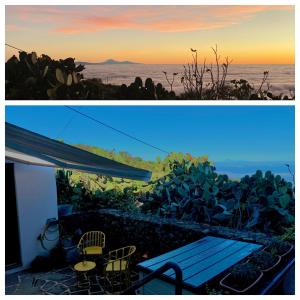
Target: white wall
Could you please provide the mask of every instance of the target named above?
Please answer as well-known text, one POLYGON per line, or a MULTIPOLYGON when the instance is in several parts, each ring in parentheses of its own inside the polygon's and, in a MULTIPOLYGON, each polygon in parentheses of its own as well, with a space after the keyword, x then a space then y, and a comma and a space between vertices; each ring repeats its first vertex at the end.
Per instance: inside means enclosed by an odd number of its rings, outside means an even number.
MULTIPOLYGON (((14 163, 16 193, 20 240, 22 267, 24 268, 28 268, 35 257, 46 252, 41 246, 41 245, 37 238, 42 231, 48 218, 57 218, 57 198, 55 174, 55 170, 52 168, 28 165, 20 163, 14 163)), ((50 248, 54 246, 57 242, 45 242, 46 246, 50 248)))

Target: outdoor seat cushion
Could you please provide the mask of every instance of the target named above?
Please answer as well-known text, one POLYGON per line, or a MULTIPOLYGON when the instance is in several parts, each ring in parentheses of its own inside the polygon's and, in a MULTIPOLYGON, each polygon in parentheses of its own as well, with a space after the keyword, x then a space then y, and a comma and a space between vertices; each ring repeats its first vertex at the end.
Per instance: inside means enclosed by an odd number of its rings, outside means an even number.
POLYGON ((113 271, 124 271, 126 270, 127 262, 126 260, 119 260, 115 261, 109 261, 106 267, 106 271, 108 272, 113 271))
POLYGON ((87 256, 88 255, 101 255, 103 252, 102 247, 98 246, 87 246, 89 247, 85 247, 84 250, 87 256))

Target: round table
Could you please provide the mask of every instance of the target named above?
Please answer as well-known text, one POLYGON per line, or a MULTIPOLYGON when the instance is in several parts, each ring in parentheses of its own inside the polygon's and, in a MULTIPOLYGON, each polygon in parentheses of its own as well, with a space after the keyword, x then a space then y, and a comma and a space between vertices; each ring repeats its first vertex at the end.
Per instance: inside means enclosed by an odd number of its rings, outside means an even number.
POLYGON ((83 261, 78 263, 74 266, 74 269, 79 272, 86 272, 91 270, 95 268, 96 267, 96 263, 92 261, 83 261))
POLYGON ((85 281, 87 280, 86 273, 87 272, 95 268, 96 267, 96 263, 92 261, 82 261, 78 263, 74 266, 74 268, 77 274, 77 283, 80 288, 81 284, 84 285, 83 281, 85 281), (79 276, 79 274, 81 274, 84 276, 79 276), (84 278, 81 278, 82 277, 84 278))

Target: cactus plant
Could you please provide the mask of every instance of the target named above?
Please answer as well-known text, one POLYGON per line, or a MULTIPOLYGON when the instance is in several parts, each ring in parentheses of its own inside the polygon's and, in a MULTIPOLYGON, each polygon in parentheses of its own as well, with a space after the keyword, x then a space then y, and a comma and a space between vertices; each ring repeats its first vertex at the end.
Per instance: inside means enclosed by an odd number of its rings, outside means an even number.
POLYGON ((81 71, 85 68, 82 65, 76 66, 74 58, 69 58, 62 60, 52 60, 48 55, 41 55, 39 58, 35 52, 30 53, 20 52, 18 59, 15 55, 6 62, 6 99, 82 99, 86 96, 87 92, 86 88, 81 81, 82 77, 81 71))
POLYGON ((293 186, 279 176, 275 176, 270 172, 266 172, 264 176, 261 171, 257 171, 255 175, 243 177, 240 182, 228 180, 228 176, 216 173, 215 167, 208 162, 196 162, 185 157, 183 160, 175 160, 170 163, 170 173, 153 183, 153 192, 149 194, 147 199, 144 204, 143 210, 155 212, 159 211, 160 215, 171 216, 175 216, 179 219, 190 220, 209 223, 215 225, 222 225, 240 229, 253 229, 269 233, 279 233, 285 230, 285 227, 291 226, 294 222, 294 209, 293 186))

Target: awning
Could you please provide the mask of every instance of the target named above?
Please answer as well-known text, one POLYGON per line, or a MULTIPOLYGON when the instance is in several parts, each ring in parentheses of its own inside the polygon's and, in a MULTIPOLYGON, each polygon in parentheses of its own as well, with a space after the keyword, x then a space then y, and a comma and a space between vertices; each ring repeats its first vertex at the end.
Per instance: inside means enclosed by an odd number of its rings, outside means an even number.
POLYGON ((6 122, 5 127, 5 131, 6 159, 27 164, 50 167, 54 167, 70 169, 74 169, 79 171, 115 177, 147 181, 151 179, 151 172, 126 165, 75 147, 46 137, 6 122))

